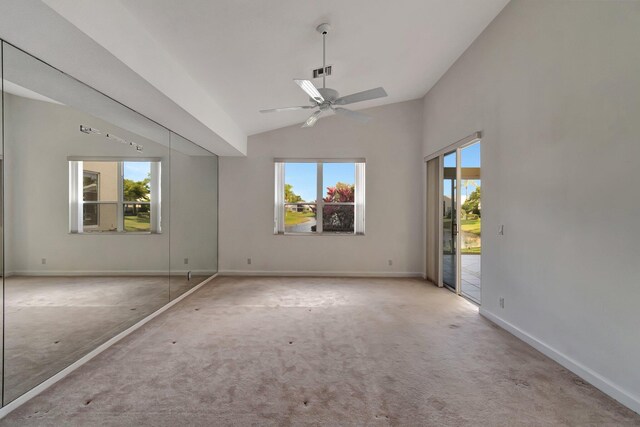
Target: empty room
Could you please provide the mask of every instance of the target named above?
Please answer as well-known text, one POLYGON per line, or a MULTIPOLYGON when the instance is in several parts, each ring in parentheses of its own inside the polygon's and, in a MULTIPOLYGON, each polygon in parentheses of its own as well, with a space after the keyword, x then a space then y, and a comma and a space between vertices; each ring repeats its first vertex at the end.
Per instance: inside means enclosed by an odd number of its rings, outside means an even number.
POLYGON ((4 0, 0 2, 0 249, 1 303, 0 426, 220 426, 374 425, 387 426, 640 425, 640 228, 636 222, 640 209, 640 0, 272 0, 4 0))

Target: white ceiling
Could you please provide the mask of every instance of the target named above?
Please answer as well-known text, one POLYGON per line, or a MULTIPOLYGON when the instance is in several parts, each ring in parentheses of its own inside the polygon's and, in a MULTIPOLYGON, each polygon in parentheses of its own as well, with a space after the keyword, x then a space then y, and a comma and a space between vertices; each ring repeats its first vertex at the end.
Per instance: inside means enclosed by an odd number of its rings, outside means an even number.
POLYGON ((248 135, 302 122, 309 115, 307 111, 270 114, 259 114, 258 109, 307 104, 307 96, 292 82, 294 78, 310 78, 311 70, 322 65, 322 37, 314 30, 321 22, 329 22, 334 29, 327 39, 327 65, 334 65, 333 76, 327 78, 327 86, 336 89, 343 95, 383 85, 389 94, 388 98, 352 105, 357 109, 418 98, 425 94, 502 9, 509 0, 273 0, 267 1, 245 0, 119 0, 122 4, 161 46, 183 66, 185 71, 212 97, 248 135))
POLYGON ((387 98, 355 104, 349 108, 359 109, 422 97, 505 6, 508 0, 235 0, 94 0, 87 2, 72 0, 34 0, 22 2, 0 2, 0 36, 212 151, 221 155, 246 155, 246 136, 303 122, 308 112, 259 114, 260 109, 306 104, 307 98, 291 79, 310 78, 311 69, 321 66, 322 38, 314 29, 319 23, 328 22, 334 27, 327 40, 327 64, 334 66, 333 75, 327 79, 327 86, 337 90, 343 95, 381 86, 390 94, 387 98))

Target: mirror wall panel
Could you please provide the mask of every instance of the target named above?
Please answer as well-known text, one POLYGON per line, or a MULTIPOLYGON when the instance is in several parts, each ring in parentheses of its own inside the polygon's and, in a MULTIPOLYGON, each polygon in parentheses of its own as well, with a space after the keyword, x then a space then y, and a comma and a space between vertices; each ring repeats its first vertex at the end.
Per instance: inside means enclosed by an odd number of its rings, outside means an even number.
MULTIPOLYGON (((187 258, 195 270, 213 268, 210 254, 202 265, 200 247, 191 247, 195 227, 171 220, 173 212, 189 221, 189 213, 203 208, 187 190, 182 201, 185 205, 174 211, 171 198, 172 184, 170 180, 172 156, 183 168, 191 168, 187 182, 176 185, 178 189, 198 189, 200 157, 172 151, 170 131, 8 44, 3 43, 3 68, 4 150, 3 154, 4 206, 4 344, 3 403, 7 404, 170 301, 172 288, 177 294, 184 286, 169 281, 172 264, 169 235, 170 225, 185 233, 185 240, 177 239, 180 257, 187 258)), ((209 180, 212 172, 204 165, 203 174, 209 180)), ((207 161, 213 162, 215 157, 201 156, 207 161)))
POLYGON ((217 272, 218 208, 218 160, 217 156, 176 134, 171 132, 171 192, 172 196, 171 211, 171 299, 175 299, 217 272))
MULTIPOLYGON (((4 258, 4 127, 4 113, 3 109, 4 105, 3 99, 4 95, 4 91, 0 90, 0 240, 0 276, 3 286, 5 278, 4 258)), ((4 291, 0 297, 0 327, 4 332, 4 291)), ((0 89, 2 89, 4 85, 2 60, 3 58, 2 52, 4 43, 0 41, 0 89)), ((0 359, 0 383, 3 382, 4 374, 4 361, 0 359)), ((4 354, 4 335, 0 344, 0 354, 4 354)), ((0 390, 0 399, 3 395, 3 386, 0 390)))

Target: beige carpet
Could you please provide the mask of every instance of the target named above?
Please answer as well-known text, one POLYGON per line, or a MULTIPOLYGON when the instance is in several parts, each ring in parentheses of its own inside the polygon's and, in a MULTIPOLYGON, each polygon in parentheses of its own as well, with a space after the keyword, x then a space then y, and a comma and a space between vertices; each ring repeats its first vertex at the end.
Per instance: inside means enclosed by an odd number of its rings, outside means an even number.
POLYGON ((221 278, 214 281, 5 418, 2 425, 146 425, 150 426, 201 425, 491 425, 639 425, 640 416, 620 405, 519 340, 480 317, 473 305, 453 294, 415 279, 221 278))
POLYGON ((96 347, 166 304, 206 278, 202 276, 194 276, 190 282, 181 276, 74 276, 70 277, 12 276, 4 280, 4 365, 6 373, 4 380, 4 402, 8 403, 77 360, 96 347))

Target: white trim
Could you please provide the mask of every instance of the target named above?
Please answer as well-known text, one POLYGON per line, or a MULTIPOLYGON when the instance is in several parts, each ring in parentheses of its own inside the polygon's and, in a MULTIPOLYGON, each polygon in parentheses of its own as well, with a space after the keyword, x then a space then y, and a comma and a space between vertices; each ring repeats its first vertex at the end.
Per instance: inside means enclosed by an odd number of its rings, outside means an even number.
POLYGON ((134 271, 130 270, 89 270, 85 271, 73 270, 69 271, 59 270, 39 270, 37 271, 16 271, 6 272, 5 277, 18 276, 103 276, 185 276, 190 271, 191 271, 192 275, 211 275, 216 272, 209 270, 172 270, 170 271, 146 270, 138 270, 134 271))
POLYGON ((462 295, 462 277, 461 279, 462 271, 461 265, 462 257, 462 239, 461 216, 461 211, 462 207, 461 196, 461 147, 456 148, 456 171, 455 194, 455 201, 456 205, 455 212, 455 218, 452 217, 452 221, 455 222, 455 229, 456 233, 455 238, 456 253, 455 254, 456 284, 456 292, 458 295, 462 295))
POLYGON ((274 162, 279 163, 335 163, 366 163, 366 158, 303 158, 274 158, 274 162))
POLYGON ((424 157, 425 162, 430 160, 436 157, 438 157, 455 150, 460 147, 470 145, 475 142, 482 138, 482 131, 477 131, 470 135, 447 146, 439 150, 424 157))
POLYGON ((321 162, 317 162, 316 189, 316 234, 323 234, 323 220, 324 200, 323 163, 321 162))
POLYGON ((101 353, 167 310, 175 305, 187 297, 218 276, 218 274, 215 274, 210 277, 183 294, 176 298, 141 320, 99 346, 59 372, 38 385, 0 409, 0 419, 38 395, 82 366, 101 353))
POLYGON ((155 233, 157 234, 161 233, 161 192, 161 162, 150 162, 150 200, 151 198, 150 207, 150 227, 151 233, 155 233))
POLYGON ((479 313, 485 318, 504 329, 572 372, 585 380, 589 383, 614 399, 634 411, 640 414, 640 397, 626 390, 589 368, 577 361, 555 349, 542 341, 480 306, 479 313))
POLYGON ((219 276, 270 276, 293 277, 386 277, 409 278, 422 278, 423 272, 369 272, 347 271, 276 271, 254 270, 220 270, 218 273, 219 276))
POLYGON ((275 190, 274 211, 274 234, 284 233, 285 229, 285 215, 284 211, 285 207, 285 167, 285 163, 281 162, 275 162, 275 185, 274 192, 275 190))
POLYGON ((117 195, 118 199, 117 206, 117 233, 124 233, 124 182, 124 163, 121 161, 116 162, 117 166, 117 195))
POLYGON ((354 198, 355 202, 354 206, 354 233, 357 235, 361 235, 365 234, 365 224, 366 196, 365 198, 366 190, 366 163, 362 162, 357 162, 355 165, 355 193, 354 198))
POLYGON ((78 161, 101 162, 118 162, 122 161, 129 162, 160 162, 163 160, 162 157, 128 157, 100 156, 68 156, 67 159, 69 161, 78 161))
POLYGON ((83 228, 83 210, 82 201, 83 189, 82 185, 83 181, 83 161, 69 161, 69 207, 70 211, 69 220, 69 233, 81 233, 83 228))
POLYGON ((438 208, 438 248, 438 287, 444 287, 443 274, 443 248, 444 228, 442 215, 442 211, 444 200, 443 182, 444 172, 444 156, 440 155, 438 163, 439 167, 438 174, 439 203, 438 208))

